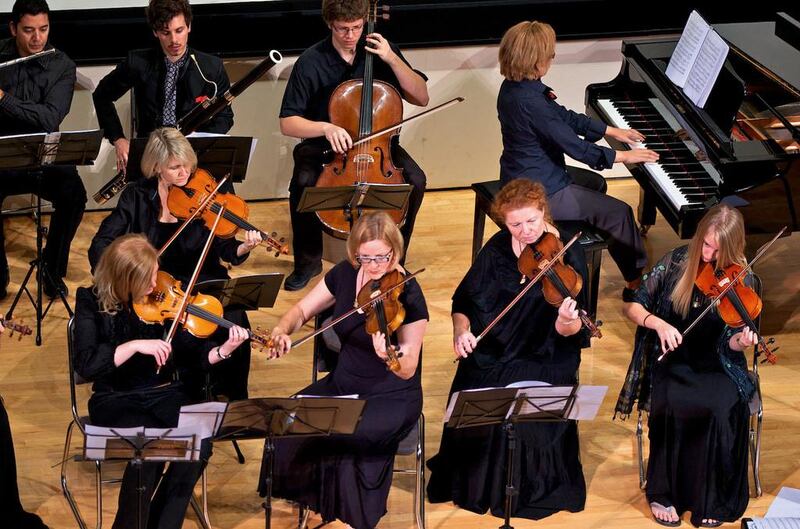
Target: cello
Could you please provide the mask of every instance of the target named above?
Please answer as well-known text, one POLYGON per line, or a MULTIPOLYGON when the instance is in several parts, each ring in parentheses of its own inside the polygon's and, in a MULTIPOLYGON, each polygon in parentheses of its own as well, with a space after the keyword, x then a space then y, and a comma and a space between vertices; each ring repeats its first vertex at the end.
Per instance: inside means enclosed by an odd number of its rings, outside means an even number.
MULTIPOLYGON (((329 100, 329 109, 330 122, 345 129, 352 138, 360 139, 371 135, 373 131, 390 127, 402 121, 403 102, 399 91, 388 83, 374 79, 373 53, 365 52, 364 77, 343 82, 333 92, 329 100)), ((342 154, 336 154, 332 162, 324 165, 316 184, 317 187, 360 186, 367 184, 397 185, 406 183, 401 169, 394 165, 391 155, 392 139, 399 134, 399 127, 386 134, 359 143, 352 149, 342 154)), ((345 211, 334 210, 316 212, 325 229, 338 238, 346 238, 352 225, 360 215, 360 211, 345 211)), ((375 31, 378 0, 371 0, 365 28, 367 36, 375 31)), ((403 223, 407 210, 407 204, 403 209, 386 211, 398 226, 403 223)))

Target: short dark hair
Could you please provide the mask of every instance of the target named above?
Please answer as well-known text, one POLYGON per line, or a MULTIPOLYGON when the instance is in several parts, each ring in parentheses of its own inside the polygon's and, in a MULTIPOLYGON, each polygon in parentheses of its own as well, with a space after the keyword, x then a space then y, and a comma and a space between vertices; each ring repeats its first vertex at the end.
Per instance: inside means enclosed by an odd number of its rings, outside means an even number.
POLYGON ((153 31, 157 31, 165 27, 174 17, 183 14, 186 25, 190 27, 192 20, 192 14, 191 7, 188 0, 150 0, 147 8, 145 9, 148 23, 153 31))
POLYGON ((32 15, 47 14, 49 17, 50 8, 45 0, 16 0, 12 9, 12 22, 14 25, 18 24, 23 16, 28 15, 32 15))
POLYGON ((330 24, 336 21, 354 21, 362 18, 366 18, 369 11, 369 4, 367 0, 323 0, 322 5, 322 17, 326 24, 330 24))

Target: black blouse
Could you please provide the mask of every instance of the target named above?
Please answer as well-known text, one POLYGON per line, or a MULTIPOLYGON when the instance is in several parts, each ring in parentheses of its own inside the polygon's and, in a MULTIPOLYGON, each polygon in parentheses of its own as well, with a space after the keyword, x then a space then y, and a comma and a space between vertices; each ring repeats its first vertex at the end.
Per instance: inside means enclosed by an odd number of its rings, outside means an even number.
POLYGON ((152 387, 172 382, 175 375, 189 369, 209 367, 207 352, 215 345, 209 341, 195 338, 185 331, 179 331, 172 342, 172 359, 156 374, 157 364, 152 356, 137 353, 119 367, 114 365, 114 355, 117 346, 129 341, 139 339, 162 339, 166 327, 159 324, 148 325, 142 322, 130 309, 124 308, 114 315, 101 312, 97 298, 91 288, 80 287, 76 291, 74 362, 75 371, 84 379, 94 382, 93 391, 128 391, 152 387))
MULTIPOLYGON (((562 336, 554 330, 558 309, 545 301, 540 284, 533 286, 479 343, 473 354, 478 365, 483 367, 521 357, 536 355, 551 356, 562 351, 578 352, 588 339, 584 330, 568 337, 562 336)), ((517 257, 513 251, 511 234, 505 229, 493 236, 481 250, 473 264, 453 294, 452 312, 465 314, 470 321, 472 333, 477 337, 486 327, 527 284, 521 282, 522 276, 517 267, 517 257)), ((586 285, 585 262, 578 244, 571 247, 565 255, 565 261, 583 275, 586 285)), ((586 307, 585 288, 577 297, 581 306, 586 307)))
MULTIPOLYGON (((371 337, 365 330, 365 315, 356 314, 335 325, 334 329, 342 344, 336 369, 334 373, 336 381, 343 385, 343 391, 367 395, 405 389, 411 386, 420 386, 420 361, 415 376, 408 380, 404 380, 387 370, 385 363, 379 359, 374 350, 371 337)), ((346 261, 342 261, 326 274, 324 280, 327 287, 336 299, 333 316, 335 318, 354 308, 356 297, 356 281, 358 270, 346 261)), ((403 326, 420 320, 428 320, 429 316, 424 296, 415 278, 404 285, 404 289, 399 298, 406 311, 403 326)))

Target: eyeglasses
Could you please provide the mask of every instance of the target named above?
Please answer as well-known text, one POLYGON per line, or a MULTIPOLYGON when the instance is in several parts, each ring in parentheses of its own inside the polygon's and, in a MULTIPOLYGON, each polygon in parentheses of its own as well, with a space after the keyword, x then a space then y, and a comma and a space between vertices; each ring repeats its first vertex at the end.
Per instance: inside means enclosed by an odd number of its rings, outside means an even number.
POLYGON ((387 263, 391 260, 393 252, 391 251, 385 255, 371 256, 362 256, 358 255, 355 258, 358 263, 363 265, 368 264, 373 262, 377 264, 383 264, 387 263))
POLYGON ((363 28, 363 23, 356 26, 346 27, 341 27, 334 24, 331 26, 333 31, 339 35, 344 36, 349 33, 356 34, 360 32, 363 28))

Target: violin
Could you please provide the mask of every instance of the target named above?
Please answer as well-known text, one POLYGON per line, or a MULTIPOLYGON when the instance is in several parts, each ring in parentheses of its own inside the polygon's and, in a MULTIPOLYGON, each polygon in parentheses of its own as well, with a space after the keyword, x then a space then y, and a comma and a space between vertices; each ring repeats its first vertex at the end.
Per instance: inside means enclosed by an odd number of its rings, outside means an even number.
MULTIPOLYGON (((239 229, 258 231, 262 238, 262 243, 277 257, 281 254, 288 254, 289 250, 284 238, 276 239, 277 233, 268 234, 258 229, 246 220, 249 214, 249 209, 246 202, 238 196, 232 193, 218 193, 200 213, 205 225, 210 228, 214 221, 222 205, 226 206, 215 235, 222 238, 232 238, 239 229)), ((171 213, 179 219, 190 218, 217 187, 217 182, 209 172, 201 168, 197 168, 184 187, 172 186, 168 195, 167 204, 171 213)))
MULTIPOLYGON (((582 287, 582 277, 570 266, 558 258, 542 276, 542 289, 545 300, 553 306, 559 307, 566 297, 576 298, 582 287)), ((533 279, 545 265, 553 261, 555 257, 563 248, 563 244, 559 238, 552 233, 546 232, 536 244, 526 246, 521 253, 518 260, 518 270, 529 279, 533 279)), ((582 323, 589 331, 592 337, 602 338, 602 334, 599 328, 603 323, 599 320, 595 323, 585 310, 578 305, 577 310, 582 323)))
MULTIPOLYGON (((162 324, 167 320, 173 320, 177 317, 176 313, 185 294, 180 287, 180 282, 163 270, 159 270, 157 274, 157 286, 142 301, 133 303, 134 310, 141 321, 150 324, 162 324)), ((212 296, 199 293, 190 296, 186 311, 180 318, 180 322, 189 333, 198 338, 206 338, 215 332, 219 325, 229 330, 235 324, 223 318, 223 308, 221 302, 212 296)), ((272 339, 259 329, 255 331, 247 330, 252 347, 258 347, 262 350, 272 346, 272 339)))
POLYGON ((386 344, 387 368, 393 372, 398 372, 401 368, 399 360, 404 354, 398 348, 391 343, 390 336, 402 325, 406 314, 405 309, 399 299, 403 289, 404 274, 396 269, 386 273, 380 279, 368 281, 359 291, 356 301, 357 306, 364 306, 366 332, 371 335, 380 332, 384 335, 386 344))
MULTIPOLYGON (((315 185, 319 187, 357 186, 361 184, 406 184, 402 170, 394 165, 391 154, 391 145, 394 137, 399 135, 399 127, 377 137, 371 133, 376 130, 389 128, 402 121, 403 101, 399 91, 388 83, 374 79, 373 54, 366 51, 363 79, 355 79, 343 82, 334 90, 329 100, 329 114, 331 123, 344 128, 352 138, 363 139, 348 152, 337 154, 331 163, 323 165, 323 169, 315 185)), ((348 211, 333 210, 316 212, 325 229, 338 238, 346 238, 352 224, 360 216, 360 211, 348 211)), ((371 0, 364 33, 368 35, 374 32, 377 18, 377 0, 371 0)), ((407 204, 401 210, 385 210, 396 224, 401 225, 407 212, 407 204)))
POLYGON ((26 325, 19 323, 14 322, 9 319, 5 319, 0 316, 0 323, 5 329, 10 330, 9 336, 13 336, 14 331, 18 333, 18 340, 21 340, 23 336, 32 335, 32 329, 26 325))
POLYGON ((769 345, 774 344, 774 337, 766 341, 758 332, 754 320, 761 312, 764 303, 755 291, 736 278, 741 274, 743 267, 738 264, 732 264, 720 270, 710 263, 701 262, 698 271, 695 281, 695 286, 705 295, 715 300, 725 288, 733 282, 733 286, 718 300, 716 308, 719 315, 728 326, 733 328, 747 326, 758 336, 757 348, 758 354, 765 356, 762 362, 777 363, 777 357, 774 353, 778 348, 770 349, 769 345))

